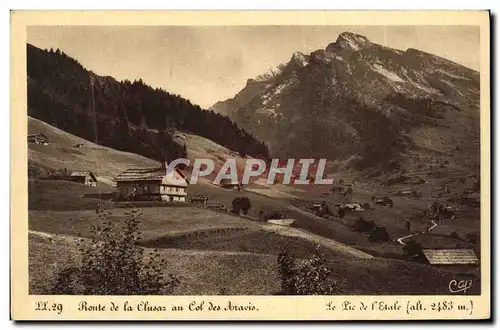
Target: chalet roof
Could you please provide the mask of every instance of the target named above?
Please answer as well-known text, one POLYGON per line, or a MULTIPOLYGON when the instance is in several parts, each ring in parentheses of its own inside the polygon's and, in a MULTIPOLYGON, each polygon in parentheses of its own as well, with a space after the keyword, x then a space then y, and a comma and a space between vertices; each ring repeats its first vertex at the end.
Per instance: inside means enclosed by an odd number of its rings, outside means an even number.
POLYGON ((472 249, 423 249, 423 252, 430 264, 439 265, 446 265, 469 264, 478 264, 479 260, 472 249))
POLYGON ((115 178, 115 181, 161 181, 166 174, 165 168, 135 168, 133 169, 128 169, 120 174, 115 178))
MULTIPOLYGON (((120 174, 114 180, 118 182, 143 181, 162 181, 166 174, 166 169, 161 167, 157 168, 138 168, 128 169, 120 174)), ((176 184, 172 183, 172 185, 183 186, 187 186, 187 181, 184 174, 177 169, 175 170, 186 182, 186 184, 176 184)))
POLYGON ((95 180, 96 180, 96 178, 94 174, 90 171, 73 171, 68 175, 71 177, 85 177, 89 175, 95 180))

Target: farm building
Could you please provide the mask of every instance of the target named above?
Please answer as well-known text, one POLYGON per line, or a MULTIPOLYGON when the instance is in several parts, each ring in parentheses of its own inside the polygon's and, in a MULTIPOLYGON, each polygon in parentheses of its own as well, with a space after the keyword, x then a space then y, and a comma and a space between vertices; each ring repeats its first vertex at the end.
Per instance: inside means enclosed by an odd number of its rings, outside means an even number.
POLYGON ((198 205, 201 205, 205 207, 207 206, 208 197, 206 196, 194 196, 190 198, 191 203, 198 205))
POLYGON ((48 145, 50 141, 49 141, 48 137, 41 133, 37 133, 33 134, 28 134, 27 141, 28 139, 28 143, 32 143, 39 144, 48 145))
POLYGON ((174 173, 172 181, 167 176, 166 170, 163 166, 162 168, 143 168, 129 169, 119 175, 115 180, 117 184, 117 195, 118 199, 133 200, 156 200, 178 202, 186 202, 188 181, 182 173, 176 169, 174 173))
POLYGON ((94 186, 94 188, 97 184, 97 180, 95 176, 92 172, 88 171, 73 171, 66 175, 63 179, 63 180, 75 182, 83 184, 87 186, 94 186))

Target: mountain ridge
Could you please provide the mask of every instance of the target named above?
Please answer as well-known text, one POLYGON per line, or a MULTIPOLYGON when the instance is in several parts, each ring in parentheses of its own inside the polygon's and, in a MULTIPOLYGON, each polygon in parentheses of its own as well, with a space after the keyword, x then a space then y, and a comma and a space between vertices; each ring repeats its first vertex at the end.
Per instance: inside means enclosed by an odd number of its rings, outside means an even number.
MULTIPOLYGON (((300 56, 292 55, 290 61, 280 65, 284 68, 279 74, 257 82, 252 80, 232 98, 215 103, 210 109, 216 112, 223 113, 261 140, 268 144, 273 155, 288 157, 322 156, 331 159, 356 159, 351 166, 361 169, 377 166, 386 168, 389 163, 403 163, 416 156, 422 161, 427 155, 415 155, 416 151, 427 149, 425 153, 429 153, 434 140, 422 141, 422 129, 433 130, 437 128, 450 138, 450 144, 443 152, 448 153, 459 144, 470 139, 477 140, 479 136, 479 72, 438 56, 410 48, 404 51, 372 43, 365 37, 349 32, 339 34, 336 41, 307 55, 300 56), (453 128, 451 122, 466 127, 465 133, 453 128)), ((478 157, 478 150, 471 146, 466 148, 478 157)))

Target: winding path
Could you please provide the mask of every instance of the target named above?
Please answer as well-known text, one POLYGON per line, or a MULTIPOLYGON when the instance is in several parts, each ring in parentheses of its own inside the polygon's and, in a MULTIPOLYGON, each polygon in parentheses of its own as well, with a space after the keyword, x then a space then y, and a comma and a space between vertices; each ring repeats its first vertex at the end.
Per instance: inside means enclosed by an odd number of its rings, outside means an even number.
POLYGON ((409 238, 423 234, 427 233, 431 231, 438 226, 436 222, 433 221, 435 220, 431 220, 432 224, 432 226, 425 232, 418 232, 405 236, 401 237, 397 239, 397 242, 403 245, 407 245, 402 241, 404 240, 408 238, 409 238))

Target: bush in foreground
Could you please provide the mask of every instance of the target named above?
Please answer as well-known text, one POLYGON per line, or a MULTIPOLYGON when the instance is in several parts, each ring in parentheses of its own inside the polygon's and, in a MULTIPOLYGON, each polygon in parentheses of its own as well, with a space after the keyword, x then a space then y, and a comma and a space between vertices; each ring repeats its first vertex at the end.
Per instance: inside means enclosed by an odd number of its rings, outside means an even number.
POLYGON ((58 273, 56 280, 51 289, 52 294, 105 295, 171 295, 178 284, 178 279, 171 275, 165 276, 167 262, 161 258, 158 252, 146 254, 144 249, 135 243, 140 239, 139 225, 141 221, 137 218, 141 215, 136 209, 126 213, 127 217, 123 228, 113 225, 111 221, 106 218, 112 214, 99 208, 98 213, 102 221, 101 225, 92 227, 91 238, 87 240, 78 239, 78 250, 81 256, 81 261, 77 266, 66 268, 58 273))
POLYGON ((278 267, 278 272, 281 284, 279 295, 334 295, 342 293, 342 282, 330 278, 331 270, 326 267, 324 257, 317 248, 316 251, 312 257, 302 262, 297 261, 294 256, 285 251, 280 252, 277 259, 278 267))

